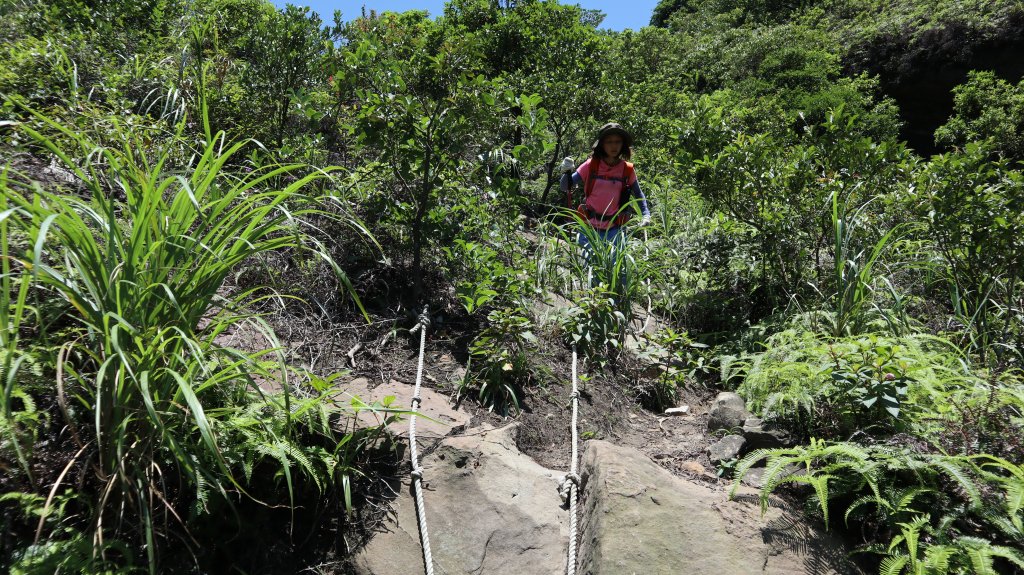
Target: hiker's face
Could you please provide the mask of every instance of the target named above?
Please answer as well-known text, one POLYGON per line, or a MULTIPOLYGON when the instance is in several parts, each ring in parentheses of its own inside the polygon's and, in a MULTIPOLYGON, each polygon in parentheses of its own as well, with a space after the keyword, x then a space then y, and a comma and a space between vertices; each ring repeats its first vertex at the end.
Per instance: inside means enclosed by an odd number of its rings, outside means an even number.
POLYGON ((617 134, 610 134, 603 139, 602 146, 606 157, 611 158, 618 158, 621 152, 623 144, 623 138, 617 134))

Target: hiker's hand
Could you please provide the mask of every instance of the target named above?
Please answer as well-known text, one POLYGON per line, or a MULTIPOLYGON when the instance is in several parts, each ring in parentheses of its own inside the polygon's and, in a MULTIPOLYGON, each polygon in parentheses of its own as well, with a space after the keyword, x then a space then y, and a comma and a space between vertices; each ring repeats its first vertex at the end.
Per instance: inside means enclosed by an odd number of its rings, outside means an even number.
POLYGON ((565 173, 572 173, 575 169, 575 165, 571 157, 565 157, 560 166, 560 172, 565 173))
POLYGON ((651 217, 648 215, 644 215, 641 220, 639 225, 641 226, 639 227, 644 227, 648 226, 651 222, 651 217))

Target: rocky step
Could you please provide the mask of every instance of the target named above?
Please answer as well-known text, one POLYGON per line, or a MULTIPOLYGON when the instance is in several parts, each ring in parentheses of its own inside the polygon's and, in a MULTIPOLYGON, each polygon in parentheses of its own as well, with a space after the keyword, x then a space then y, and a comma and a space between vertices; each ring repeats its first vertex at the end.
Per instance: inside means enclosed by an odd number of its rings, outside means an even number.
MULTIPOLYGON (((742 493, 739 500, 729 500, 726 491, 676 477, 643 454, 602 441, 588 441, 582 461, 582 497, 578 573, 596 575, 660 574, 855 573, 843 560, 847 550, 827 536, 811 528, 794 515, 772 506, 763 517, 751 489, 742 493)), ((556 488, 565 470, 545 469, 516 448, 517 424, 501 428, 478 428, 442 440, 438 448, 424 458, 425 505, 435 568, 437 574, 531 575, 565 573, 568 544, 568 511, 562 507, 556 488)), ((420 574, 424 569, 414 501, 407 481, 394 503, 394 511, 380 532, 355 557, 356 572, 362 575, 420 574)))

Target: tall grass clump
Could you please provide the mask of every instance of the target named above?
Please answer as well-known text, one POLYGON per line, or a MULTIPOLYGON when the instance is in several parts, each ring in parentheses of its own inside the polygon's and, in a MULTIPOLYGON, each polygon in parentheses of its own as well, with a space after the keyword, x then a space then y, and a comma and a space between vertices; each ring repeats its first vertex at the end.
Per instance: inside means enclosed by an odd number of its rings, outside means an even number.
POLYGON ((835 287, 832 312, 829 327, 832 335, 837 337, 846 335, 864 333, 872 322, 885 318, 889 319, 889 324, 898 323, 893 321, 893 314, 882 313, 880 308, 870 306, 877 281, 887 281, 875 275, 875 267, 893 240, 899 237, 901 226, 894 227, 885 233, 869 248, 859 249, 861 221, 865 218, 864 213, 871 200, 850 211, 846 200, 840 200, 840 193, 832 193, 831 207, 833 250, 833 280, 835 287))
MULTIPOLYGON (((558 293, 569 294, 577 305, 569 310, 561 323, 571 344, 576 346, 585 356, 602 364, 608 363, 620 352, 638 305, 651 303, 643 296, 650 290, 651 280, 658 276, 660 268, 644 252, 644 241, 635 226, 625 225, 614 241, 605 241, 591 225, 574 212, 566 212, 567 226, 551 226, 551 236, 538 251, 537 272, 538 287, 558 293)), ((633 209, 629 204, 622 209, 633 209)))
POLYGON ((151 574, 158 571, 161 550, 173 539, 196 552, 200 547, 189 529, 216 509, 232 509, 254 477, 271 468, 293 504, 297 491, 313 486, 329 499, 348 490, 360 433, 344 435, 333 431, 339 410, 326 400, 332 381, 313 378, 299 396, 293 388, 301 373, 288 366, 270 327, 245 307, 266 293, 259 288, 227 290, 224 283, 239 264, 261 254, 283 250, 303 251, 324 259, 340 274, 326 250, 303 230, 303 219, 314 215, 341 219, 359 229, 354 219, 327 207, 329 196, 308 193, 330 179, 329 173, 292 165, 276 165, 238 174, 232 165, 250 142, 227 142, 223 132, 208 140, 190 159, 180 160, 184 122, 171 137, 136 127, 117 132, 118 147, 96 147, 90 139, 32 111, 30 120, 17 127, 42 151, 57 157, 75 176, 79 190, 46 189, 24 177, 3 180, 2 230, 5 337, 5 421, 10 420, 13 375, 17 367, 17 325, 34 296, 47 311, 33 326, 35 337, 53 350, 49 373, 72 448, 61 470, 48 476, 33 545, 15 555, 14 562, 24 568, 93 571, 115 565, 145 564, 151 574), (258 329, 270 351, 241 351, 224 346, 218 336, 244 322, 258 329), (263 392, 258 380, 281 382, 282 392, 263 392), (68 532, 85 544, 69 551, 68 532), (8 235, 17 235, 19 250, 9 249, 8 235), (77 149, 64 151, 56 141, 71 141, 77 149))

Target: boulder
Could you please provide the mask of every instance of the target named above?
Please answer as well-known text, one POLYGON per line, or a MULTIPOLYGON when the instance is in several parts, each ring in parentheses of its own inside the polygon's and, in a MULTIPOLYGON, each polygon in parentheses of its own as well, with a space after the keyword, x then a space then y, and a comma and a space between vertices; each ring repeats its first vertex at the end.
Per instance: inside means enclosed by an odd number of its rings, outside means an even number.
POLYGON ((728 500, 726 493, 674 476, 641 453, 602 441, 590 441, 587 445, 582 468, 584 504, 579 555, 579 573, 592 575, 653 574, 685 573, 691 575, 749 574, 857 573, 845 560, 847 550, 827 536, 808 527, 791 512, 780 509, 776 501, 762 517, 754 496, 746 487, 742 495, 751 501, 728 500))
POLYGON ((708 430, 713 431, 721 429, 729 430, 741 428, 750 415, 745 406, 744 400, 737 394, 730 392, 721 392, 716 398, 709 412, 708 430))
POLYGON ((764 423, 760 418, 750 417, 744 422, 743 429, 743 436, 746 441, 745 452, 761 449, 771 449, 789 446, 793 444, 792 438, 786 430, 770 423, 764 423))
POLYGON ((716 464, 722 461, 726 461, 738 458, 745 446, 745 440, 743 436, 737 435, 728 435, 707 448, 710 461, 716 464))
MULTIPOLYGON (((425 507, 435 570, 439 574, 475 574, 516 575, 565 572, 568 543, 568 511, 563 508, 556 488, 564 472, 545 469, 517 449, 515 436, 517 425, 498 429, 477 429, 461 437, 447 437, 437 449, 423 459, 425 507)), ((404 575, 423 572, 424 568, 414 500, 409 482, 405 480, 382 532, 377 534, 354 557, 355 572, 360 575, 404 575)))

